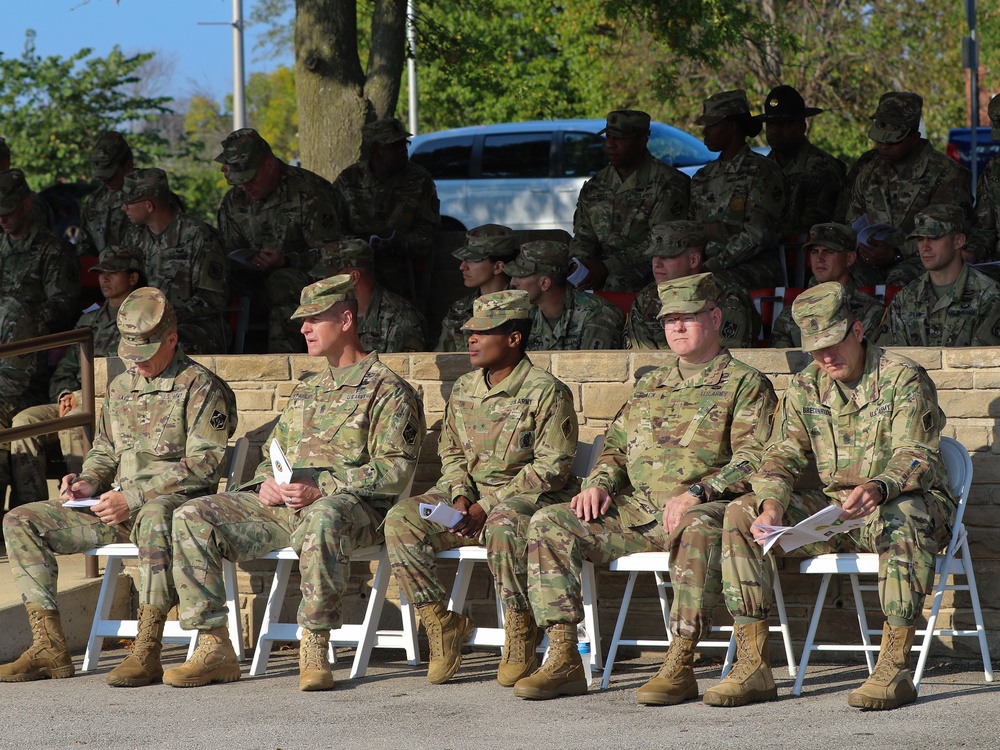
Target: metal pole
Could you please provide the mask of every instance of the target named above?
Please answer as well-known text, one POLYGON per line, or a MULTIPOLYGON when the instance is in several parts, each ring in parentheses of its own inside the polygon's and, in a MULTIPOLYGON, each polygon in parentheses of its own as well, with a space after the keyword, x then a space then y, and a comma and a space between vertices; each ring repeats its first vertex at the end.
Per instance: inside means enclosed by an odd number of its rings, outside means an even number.
POLYGON ((978 145, 979 105, 978 64, 978 55, 976 29, 976 0, 966 0, 966 12, 969 29, 968 45, 969 49, 967 63, 970 70, 970 89, 971 99, 970 118, 971 122, 970 137, 970 163, 973 195, 975 194, 978 178, 978 145))
POLYGON ((246 127, 245 88, 244 67, 243 34, 244 25, 243 18, 242 0, 233 0, 233 85, 234 89, 233 102, 233 129, 238 130, 246 127))
POLYGON ((414 0, 407 0, 407 35, 409 54, 407 62, 408 82, 408 123, 409 131, 414 135, 418 134, 417 101, 416 45, 416 34, 414 22, 414 0))

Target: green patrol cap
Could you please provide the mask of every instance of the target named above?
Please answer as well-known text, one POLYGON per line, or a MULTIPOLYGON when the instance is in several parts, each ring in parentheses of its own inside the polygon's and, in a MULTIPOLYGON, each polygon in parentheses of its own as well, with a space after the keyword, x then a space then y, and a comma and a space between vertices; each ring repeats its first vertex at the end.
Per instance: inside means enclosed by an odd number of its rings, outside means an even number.
POLYGON ((329 309, 338 302, 356 299, 356 295, 354 286, 349 275, 340 274, 316 282, 305 287, 301 293, 299 306, 290 317, 290 319, 303 318, 319 314, 329 309))
POLYGON ((745 90, 738 89, 714 94, 703 102, 703 114, 696 118, 694 122, 699 125, 712 125, 722 121, 731 116, 743 113, 750 114, 750 106, 745 90))
POLYGON ((991 123, 991 139, 995 141, 1000 141, 1000 94, 996 94, 990 101, 988 107, 988 113, 991 123))
POLYGON ((801 293, 792 304, 792 318, 801 331, 801 348, 805 351, 810 352, 839 344, 846 338, 852 316, 848 303, 849 297, 846 289, 837 282, 824 282, 801 293))
POLYGON ((169 198, 170 194, 168 179, 164 170, 157 168, 134 169, 125 177, 121 191, 122 202, 127 204, 147 199, 158 198, 169 198))
POLYGON ((812 225, 810 231, 809 240, 803 249, 808 252, 809 248, 813 246, 820 246, 838 252, 847 252, 856 250, 857 246, 856 234, 852 226, 831 222, 812 225))
POLYGON ((918 94, 907 92, 887 92, 881 96, 875 112, 871 117, 872 125, 868 134, 869 138, 878 143, 894 144, 901 141, 912 132, 916 131, 919 127, 922 111, 923 100, 918 94))
POLYGON ((373 252, 368 242, 359 238, 336 241, 326 244, 320 250, 321 261, 311 272, 314 277, 325 278, 340 274, 347 268, 356 268, 373 266, 374 260, 373 252))
POLYGON ((677 257, 690 247, 696 247, 703 248, 706 242, 703 226, 700 222, 684 220, 665 222, 653 226, 650 231, 650 243, 645 252, 646 257, 651 258, 655 257, 670 258, 677 257))
POLYGON ((161 343, 176 324, 174 313, 163 292, 158 289, 150 287, 143 287, 132 292, 120 306, 117 317, 117 324, 121 335, 118 350, 119 358, 131 362, 143 362, 152 358, 158 351, 161 343))
POLYGON ((951 204, 934 204, 927 207, 915 215, 914 228, 907 236, 908 240, 922 237, 939 238, 951 232, 966 232, 967 223, 965 211, 961 207, 951 204))
POLYGON ((270 146, 259 134, 254 128, 244 128, 233 132, 222 141, 223 150, 214 160, 230 167, 225 178, 230 185, 237 186, 247 183, 254 177, 261 162, 272 153, 270 146))
POLYGON ((363 140, 370 143, 390 144, 410 138, 412 134, 407 131, 400 120, 394 117, 380 119, 362 126, 362 132, 363 140))
POLYGON ((477 261, 486 260, 490 258, 512 258, 517 255, 513 230, 508 227, 496 224, 485 224, 470 230, 466 235, 465 245, 451 254, 460 260, 477 261))
POLYGON ((115 131, 105 131, 100 135, 89 156, 92 166, 92 178, 100 180, 110 178, 131 154, 131 150, 123 135, 115 131))
POLYGON ((0 172, 0 215, 11 213, 19 206, 24 199, 30 195, 30 190, 27 184, 22 170, 16 168, 0 172))
POLYGON ((549 240, 541 240, 523 243, 516 259, 504 265, 504 273, 511 277, 523 277, 538 273, 558 273, 565 272, 569 263, 569 245, 561 242, 549 240))
POLYGON ((682 277, 674 280, 663 282, 657 285, 657 291, 661 304, 657 318, 661 318, 669 314, 686 313, 695 313, 703 311, 709 302, 717 303, 719 296, 719 289, 712 273, 703 273, 682 277))
POLYGON ((649 136, 651 118, 648 113, 637 110, 617 110, 608 113, 605 128, 598 132, 598 135, 605 134, 620 138, 629 138, 649 136))
POLYGON ((91 268, 91 272, 115 272, 142 271, 142 255, 137 251, 128 247, 117 245, 107 245, 100 253, 98 263, 91 268))
POLYGON ((474 301, 473 316, 462 326, 462 330, 477 331, 488 331, 510 320, 530 319, 530 305, 527 292, 522 290, 506 290, 481 296, 474 301))

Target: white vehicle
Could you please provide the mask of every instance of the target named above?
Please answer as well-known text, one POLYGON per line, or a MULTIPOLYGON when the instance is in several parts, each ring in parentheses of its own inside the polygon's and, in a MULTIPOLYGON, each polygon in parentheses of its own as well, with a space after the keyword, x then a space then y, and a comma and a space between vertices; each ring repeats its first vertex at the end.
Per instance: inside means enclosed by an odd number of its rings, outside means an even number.
MULTIPOLYGON (((463 231, 489 222, 517 229, 562 229, 572 233, 573 218, 579 193, 585 181, 607 165, 603 136, 596 134, 606 126, 604 119, 577 119, 510 123, 459 128, 414 136, 409 149, 410 159, 429 170, 435 181, 441 204, 442 229, 463 231)), ((653 121, 648 146, 654 156, 690 175, 716 157, 699 139, 677 128, 653 121)))

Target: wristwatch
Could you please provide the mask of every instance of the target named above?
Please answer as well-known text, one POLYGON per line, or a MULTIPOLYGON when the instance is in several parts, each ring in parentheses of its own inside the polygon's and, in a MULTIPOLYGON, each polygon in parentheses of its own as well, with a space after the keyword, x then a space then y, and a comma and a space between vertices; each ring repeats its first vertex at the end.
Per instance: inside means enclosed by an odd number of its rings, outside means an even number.
POLYGON ((888 488, 887 483, 881 480, 876 479, 871 481, 876 484, 881 494, 881 499, 880 504, 885 503, 887 499, 888 495, 888 488))
POLYGON ((707 487, 701 483, 694 483, 687 488, 687 492, 697 499, 701 502, 707 501, 708 495, 707 487))

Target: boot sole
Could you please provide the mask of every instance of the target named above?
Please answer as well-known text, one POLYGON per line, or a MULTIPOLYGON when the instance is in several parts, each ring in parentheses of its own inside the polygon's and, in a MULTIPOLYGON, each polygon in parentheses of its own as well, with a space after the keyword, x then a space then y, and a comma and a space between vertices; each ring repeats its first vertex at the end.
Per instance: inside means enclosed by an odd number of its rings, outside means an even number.
POLYGON ((683 694, 653 693, 644 693, 641 689, 638 693, 637 698, 639 705, 677 705, 684 702, 697 699, 699 696, 697 685, 683 694))
POLYGON ((884 700, 862 695, 850 694, 848 700, 849 706, 863 710, 892 710, 902 706, 916 702, 916 696, 910 697, 908 696, 891 700, 884 700))
POLYGON ((123 687, 127 688, 147 686, 154 683, 162 682, 162 673, 153 677, 145 678, 135 678, 125 677, 127 678, 106 679, 106 684, 111 687, 123 687))
POLYGON ((774 689, 763 691, 755 691, 744 695, 736 696, 722 695, 709 691, 704 695, 703 702, 707 705, 717 707, 738 707, 754 703, 773 701, 777 698, 777 692, 775 687, 774 689))
POLYGON ((10 682, 12 683, 36 681, 46 679, 61 679, 73 677, 76 669, 72 666, 54 669, 41 669, 22 674, 14 675, 0 675, 0 682, 10 682))
POLYGON ((323 682, 319 682, 303 684, 300 681, 299 690, 305 692, 313 692, 333 690, 335 687, 335 681, 331 678, 328 683, 323 682))
POLYGON ((241 674, 238 670, 234 672, 210 675, 193 678, 183 678, 163 679, 164 684, 180 688, 201 687, 216 683, 230 683, 240 680, 241 674))
POLYGON ((577 696, 586 694, 588 691, 588 683, 584 680, 565 684, 553 691, 548 691, 530 687, 514 687, 513 693, 515 697, 531 700, 548 700, 563 696, 577 696))

